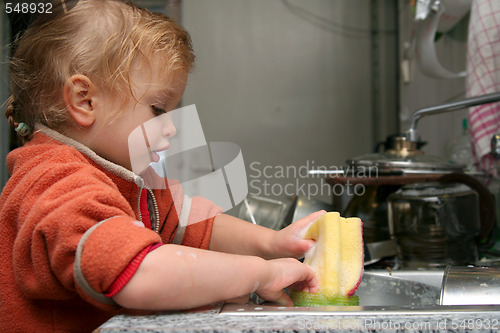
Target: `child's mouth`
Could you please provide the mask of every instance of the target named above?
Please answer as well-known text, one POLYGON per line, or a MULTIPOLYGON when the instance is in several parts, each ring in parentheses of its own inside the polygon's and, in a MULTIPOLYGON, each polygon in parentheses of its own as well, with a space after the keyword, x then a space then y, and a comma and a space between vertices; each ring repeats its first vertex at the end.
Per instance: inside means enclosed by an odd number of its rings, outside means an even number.
POLYGON ((166 146, 159 149, 153 150, 152 150, 150 155, 152 160, 156 163, 160 161, 160 157, 158 153, 166 150, 171 146, 169 145, 166 146))

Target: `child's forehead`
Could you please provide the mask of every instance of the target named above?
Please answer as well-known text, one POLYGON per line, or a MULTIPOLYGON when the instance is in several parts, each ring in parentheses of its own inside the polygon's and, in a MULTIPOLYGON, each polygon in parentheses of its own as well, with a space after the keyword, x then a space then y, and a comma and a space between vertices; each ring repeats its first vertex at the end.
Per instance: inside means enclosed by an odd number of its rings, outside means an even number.
POLYGON ((137 67, 131 72, 130 79, 130 84, 136 97, 140 96, 153 98, 159 100, 165 99, 166 98, 171 99, 179 97, 178 94, 183 91, 186 84, 188 71, 184 69, 174 69, 166 67, 155 66, 152 65, 145 68, 137 67))
POLYGON ((162 100, 166 98, 171 99, 176 97, 177 93, 173 86, 160 86, 156 87, 154 86, 150 86, 147 91, 147 94, 151 97, 158 100, 162 100))
POLYGON ((166 86, 171 85, 172 81, 178 80, 184 74, 188 72, 188 69, 175 64, 165 55, 161 53, 155 53, 149 56, 145 56, 135 59, 131 67, 132 76, 138 76, 149 77, 152 83, 156 85, 164 85, 166 86))

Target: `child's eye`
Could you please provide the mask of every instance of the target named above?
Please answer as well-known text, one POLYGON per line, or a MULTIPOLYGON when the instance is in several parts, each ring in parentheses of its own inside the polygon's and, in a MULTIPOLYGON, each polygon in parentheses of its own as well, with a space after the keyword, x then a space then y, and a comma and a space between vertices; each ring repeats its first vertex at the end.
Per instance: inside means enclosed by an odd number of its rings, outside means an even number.
POLYGON ((165 110, 154 105, 151 105, 152 110, 154 115, 157 116, 164 114, 166 112, 165 110))

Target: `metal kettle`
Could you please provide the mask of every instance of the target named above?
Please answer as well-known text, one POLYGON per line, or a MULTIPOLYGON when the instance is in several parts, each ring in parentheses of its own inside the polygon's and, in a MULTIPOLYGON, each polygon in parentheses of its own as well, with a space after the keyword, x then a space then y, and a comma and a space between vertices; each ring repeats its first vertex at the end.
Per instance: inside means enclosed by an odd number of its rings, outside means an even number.
MULTIPOLYGON (((481 230, 480 238, 483 243, 492 238, 492 234, 495 224, 495 206, 493 197, 481 183, 477 181, 473 182, 474 178, 464 173, 464 166, 457 164, 436 156, 426 155, 419 149, 421 145, 416 127, 419 120, 425 116, 462 109, 468 107, 500 101, 500 92, 466 99, 461 101, 449 103, 417 110, 412 116, 409 121, 408 129, 405 134, 392 138, 395 146, 383 153, 373 153, 354 158, 347 161, 347 172, 341 175, 337 174, 331 174, 327 176, 327 182, 333 186, 339 185, 348 186, 363 185, 365 190, 362 195, 354 195, 343 210, 344 216, 358 216, 363 220, 365 240, 378 241, 390 238, 387 210, 387 200, 390 194, 395 192, 404 185, 429 182, 433 181, 448 182, 450 177, 459 183, 467 182, 466 186, 476 186, 472 189, 479 194, 481 230)), ((338 203, 334 196, 334 205, 338 203)))
POLYGON ((492 197, 482 184, 474 178, 464 174, 449 174, 442 177, 436 182, 417 183, 404 186, 388 197, 388 219, 390 234, 398 246, 398 256, 403 267, 419 268, 424 267, 444 267, 448 264, 461 265, 475 264, 479 258, 478 251, 482 240, 487 239, 491 232, 495 218, 488 215, 494 212, 492 197), (479 197, 486 201, 480 202, 479 197))

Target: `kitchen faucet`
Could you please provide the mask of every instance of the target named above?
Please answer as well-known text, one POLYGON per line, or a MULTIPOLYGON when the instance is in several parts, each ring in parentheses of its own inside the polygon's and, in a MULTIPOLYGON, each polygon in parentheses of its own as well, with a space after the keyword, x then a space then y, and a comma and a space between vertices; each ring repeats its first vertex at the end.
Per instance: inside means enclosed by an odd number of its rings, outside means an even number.
MULTIPOLYGON (((424 108, 418 110, 412 114, 409 120, 407 129, 405 133, 406 140, 412 142, 417 142, 419 139, 417 129, 416 129, 418 121, 425 116, 458 110, 474 106, 497 102, 500 102, 500 92, 483 95, 473 97, 462 100, 424 108)), ((500 135, 499 138, 499 146, 498 151, 500 157, 500 135)))

